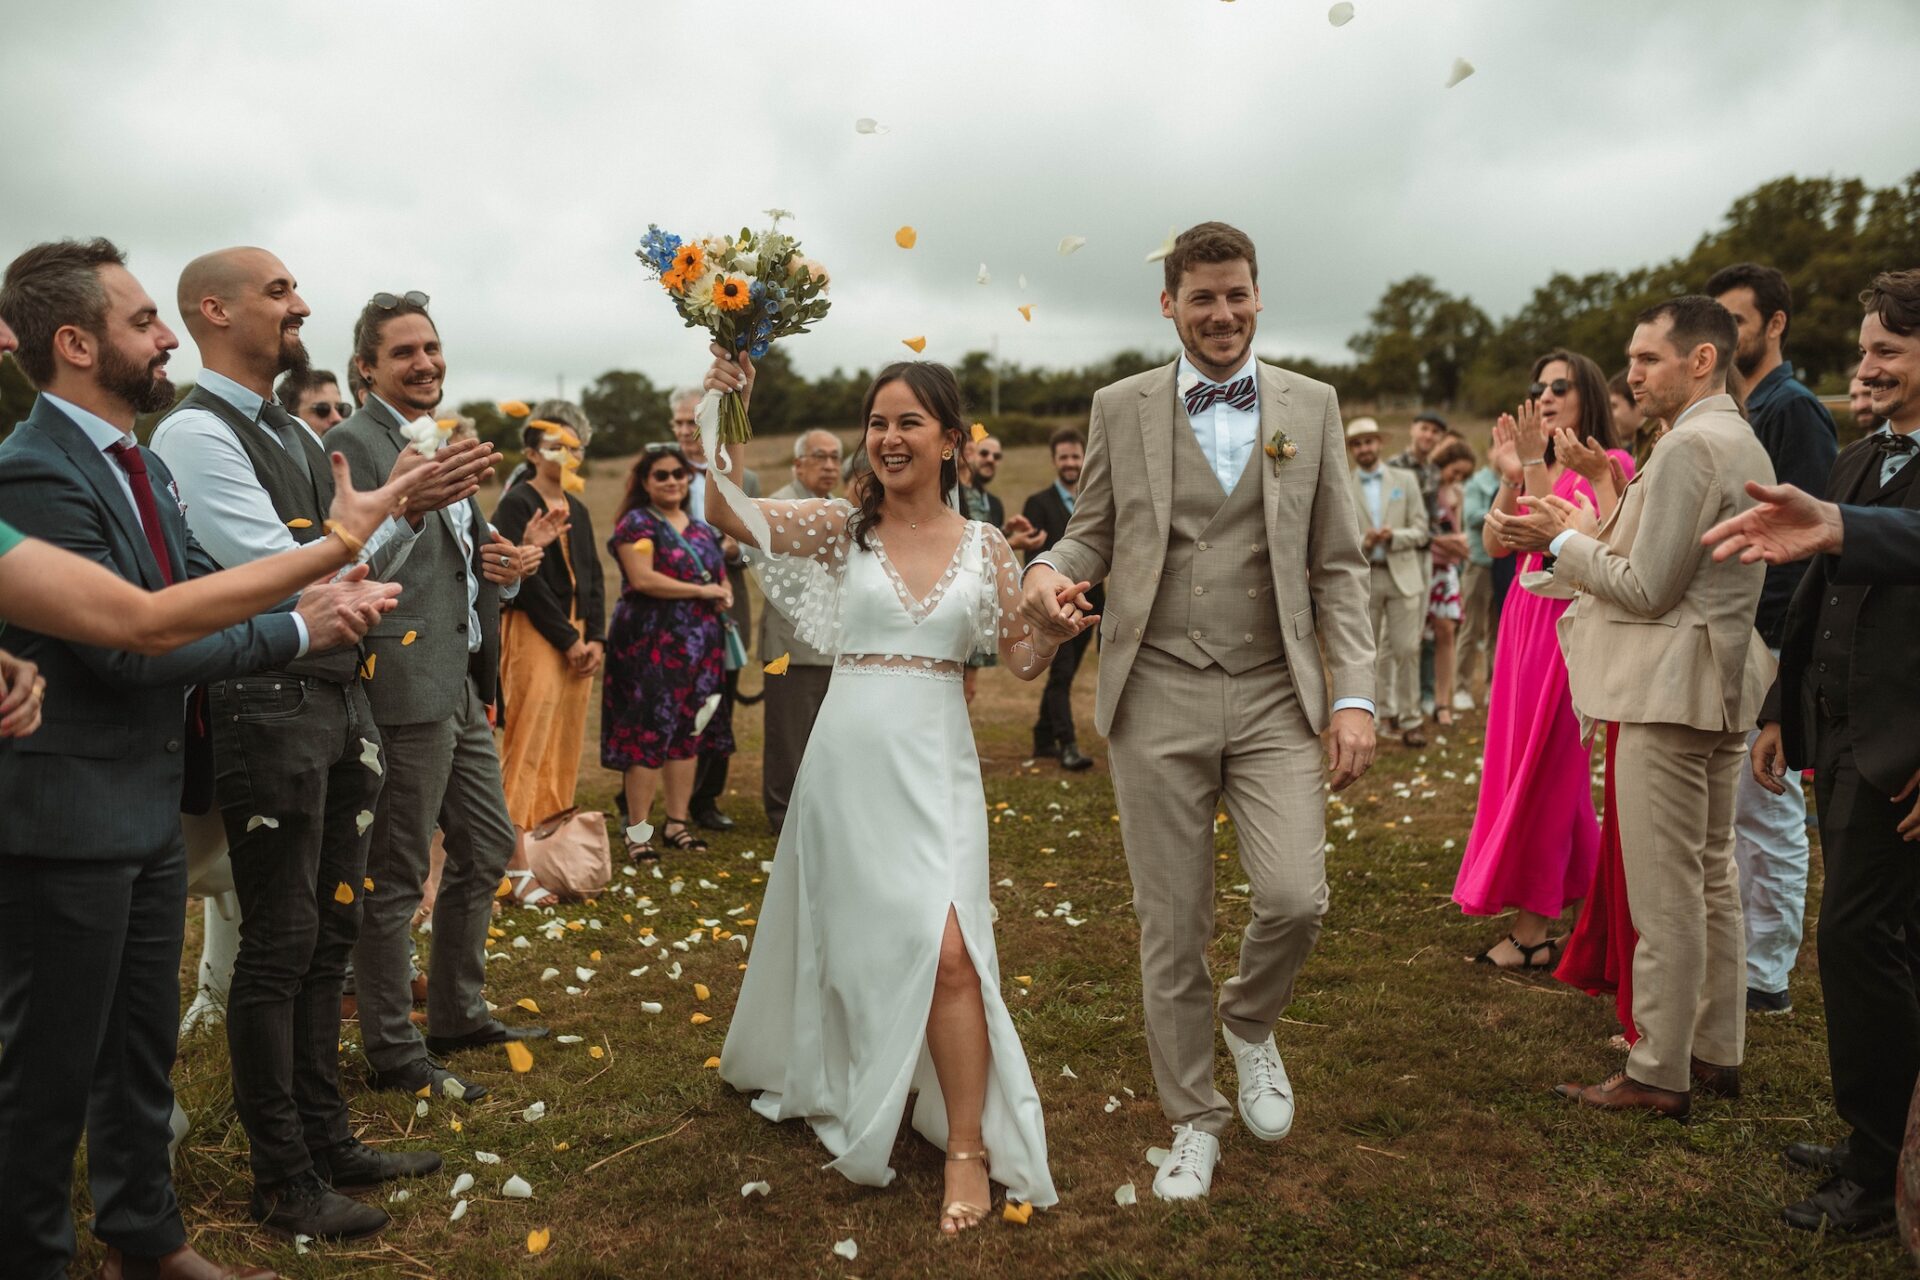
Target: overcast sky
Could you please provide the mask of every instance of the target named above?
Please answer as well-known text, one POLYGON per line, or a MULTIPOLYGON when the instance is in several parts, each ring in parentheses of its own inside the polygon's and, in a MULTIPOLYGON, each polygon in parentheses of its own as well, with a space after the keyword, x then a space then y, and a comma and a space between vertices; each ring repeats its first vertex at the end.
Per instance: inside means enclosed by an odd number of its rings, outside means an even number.
MULTIPOLYGON (((0 258, 45 237, 106 234, 172 319, 177 272, 197 252, 240 242, 269 247, 290 265, 314 314, 305 332, 317 363, 343 370, 352 316, 372 291, 426 290, 447 348, 450 399, 545 394, 624 366, 669 383, 697 376, 703 351, 631 254, 649 221, 686 235, 736 229, 776 204, 799 215, 791 227, 835 275, 833 314, 786 349, 803 372, 874 366, 904 353, 900 338, 925 334, 927 357, 952 359, 997 337, 1003 358, 1042 366, 1092 360, 1129 345, 1169 350, 1173 335, 1158 311, 1159 267, 1142 261, 1173 226, 1219 217, 1247 229, 1260 249, 1264 303, 1259 349, 1337 358, 1386 282, 1421 270, 1500 316, 1552 272, 1635 266, 1685 252, 1740 193, 1783 173, 1856 175, 1885 186, 1920 165, 1920 115, 1911 97, 1920 33, 1917 0, 1357 0, 1350 24, 1332 27, 1326 0, 749 0, 726 4, 470 0, 195 0, 167 5, 76 5, 0 0, 0 120, 5 126, 0 258), (1462 85, 1442 88, 1456 55, 1478 68, 1462 85), (920 233, 911 252, 892 242, 902 223, 920 233), (1087 237, 1074 256, 1056 252, 1065 235, 1087 237), (856 134, 862 115, 889 132, 856 134)), ((177 381, 198 367, 190 344, 174 360, 177 381)))

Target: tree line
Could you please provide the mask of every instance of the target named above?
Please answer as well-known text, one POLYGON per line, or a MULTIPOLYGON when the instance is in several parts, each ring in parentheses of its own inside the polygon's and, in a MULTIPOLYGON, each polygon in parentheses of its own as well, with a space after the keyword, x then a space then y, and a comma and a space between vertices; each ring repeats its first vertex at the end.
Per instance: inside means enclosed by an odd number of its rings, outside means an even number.
MULTIPOLYGON (((1874 189, 1858 178, 1788 176, 1770 181, 1733 201, 1719 227, 1704 234, 1688 252, 1656 265, 1576 276, 1556 272, 1512 315, 1495 320, 1466 294, 1454 294, 1425 273, 1390 283, 1348 344, 1352 359, 1336 362, 1274 354, 1272 360, 1337 386, 1344 405, 1413 405, 1491 415, 1518 400, 1535 356, 1561 345, 1591 356, 1610 372, 1621 366, 1634 315, 1660 299, 1700 289, 1714 270, 1744 259, 1768 263, 1788 276, 1795 308, 1787 352, 1801 378, 1822 393, 1843 393, 1855 361, 1860 292, 1877 271, 1920 266, 1920 170, 1897 185, 1874 189)), ((999 414, 990 416, 996 371, 988 352, 968 352, 954 367, 973 412, 1011 444, 1039 442, 1056 420, 1081 418, 1100 386, 1173 359, 1172 347, 1158 351, 1128 350, 1077 368, 1042 368, 1002 362, 997 369, 999 414)), ((783 349, 775 346, 760 362, 754 402, 755 430, 776 435, 818 426, 843 431, 856 424, 871 370, 833 370, 808 378, 795 369, 783 349)), ((582 389, 580 402, 596 426, 595 453, 624 454, 668 435, 670 389, 635 370, 609 370, 582 389)), ((0 434, 27 415, 33 391, 10 356, 0 362, 0 434)), ((516 427, 491 401, 461 403, 486 438, 517 453, 516 427)))

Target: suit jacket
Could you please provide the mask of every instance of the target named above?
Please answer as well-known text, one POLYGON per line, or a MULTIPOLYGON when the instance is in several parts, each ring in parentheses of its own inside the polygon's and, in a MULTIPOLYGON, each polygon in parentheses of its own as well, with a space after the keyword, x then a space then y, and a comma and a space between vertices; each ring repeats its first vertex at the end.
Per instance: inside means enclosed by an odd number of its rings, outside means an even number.
POLYGON ((1920 586, 1920 511, 1842 506, 1844 538, 1843 548, 1830 567, 1835 582, 1845 585, 1880 583, 1920 586))
MULTIPOLYGON (((409 556, 385 578, 403 585, 397 606, 370 629, 363 644, 374 666, 372 678, 363 682, 376 724, 415 724, 452 718, 464 695, 466 680, 471 677, 482 701, 490 704, 497 697, 499 590, 480 571, 479 555, 489 531, 476 503, 472 500, 427 515, 409 556), (483 640, 477 653, 469 650, 468 576, 479 579, 476 610, 483 640), (463 557, 455 522, 466 525, 474 553, 463 557)), ((347 457, 355 486, 364 490, 382 485, 407 442, 395 417, 371 396, 365 406, 327 433, 325 445, 347 457)))
MULTIPOLYGON (((1418 472, 1387 464, 1382 480, 1382 526, 1392 531, 1384 562, 1397 593, 1402 597, 1426 594, 1430 585, 1429 556, 1424 552, 1431 539, 1427 504, 1418 472)), ((1351 492, 1359 527, 1363 534, 1374 526, 1358 471, 1349 468, 1351 492)))
MULTIPOLYGON (((1259 467, 1276 611, 1288 665, 1306 718, 1316 734, 1325 728, 1333 700, 1374 698, 1375 647, 1369 615, 1370 575, 1360 544, 1337 398, 1332 386, 1259 362, 1260 440, 1247 465, 1259 467), (1278 429, 1286 431, 1298 454, 1276 466, 1263 449, 1278 429)), ((1096 728, 1108 734, 1157 596, 1171 533, 1174 431, 1191 429, 1177 415, 1175 362, 1116 382, 1094 394, 1088 444, 1074 515, 1047 560, 1072 579, 1107 584, 1107 602, 1100 629, 1103 649, 1096 704, 1096 728)))
MULTIPOLYGON (((760 661, 764 663, 773 661, 784 653, 790 655, 790 664, 804 666, 831 666, 834 660, 833 655, 820 652, 798 638, 793 622, 779 609, 768 603, 763 606, 759 631, 756 640, 760 661)), ((794 481, 771 495, 771 499, 780 501, 813 499, 815 495, 794 481)), ((748 548, 749 564, 764 559, 763 553, 748 548)), ((736 599, 741 592, 736 587, 736 599)))
MULTIPOLYGON (((1047 487, 1029 496, 1024 505, 1022 515, 1045 537, 1041 545, 1028 559, 1047 553, 1064 537, 1072 515, 1054 484, 1047 487)), ((1087 595, 1094 612, 1099 613, 1104 609, 1105 589, 1096 583, 1087 595)))
MULTIPOLYGON (((583 503, 570 495, 566 496, 571 526, 567 535, 567 557, 550 547, 535 574, 522 581, 519 593, 505 607, 522 609, 543 637, 563 654, 579 640, 605 642, 604 572, 589 513, 583 503), (584 636, 575 629, 570 617, 576 612, 584 625, 584 636)), ((519 543, 530 519, 545 507, 545 500, 530 483, 511 488, 496 506, 492 523, 506 537, 519 543)))
POLYGON ((1772 483, 1771 460, 1728 395, 1706 399, 1656 444, 1645 469, 1636 474, 1598 538, 1576 534, 1564 544, 1553 573, 1581 593, 1558 624, 1576 710, 1591 720, 1685 725, 1705 731, 1745 732, 1752 726, 1773 671, 1774 661, 1753 625, 1766 567, 1714 561, 1701 539, 1709 527, 1755 505, 1742 486, 1749 480, 1772 483))
MULTIPOLYGON (((103 860, 142 859, 178 839, 185 739, 184 696, 188 686, 286 664, 299 648, 298 630, 290 613, 267 614, 157 657, 68 643, 16 627, 4 627, 6 647, 37 664, 48 685, 41 726, 33 735, 0 743, 0 855, 103 860)), ((42 398, 0 448, 0 516, 21 531, 98 562, 129 581, 153 591, 165 585, 146 538, 108 459, 73 421, 42 398)), ((188 531, 168 468, 158 456, 143 449, 175 582, 213 572, 217 567, 188 531)))
MULTIPOLYGON (((1920 665, 1914 661, 1914 637, 1920 633, 1920 589, 1885 578, 1870 587, 1857 619, 1846 677, 1848 732, 1859 774, 1885 794, 1896 794, 1920 766, 1920 665)), ((1813 767, 1816 731, 1806 679, 1828 585, 1850 585, 1837 574, 1842 558, 1823 554, 1812 560, 1789 606, 1784 624, 1779 670, 1758 717, 1761 723, 1778 722, 1789 767, 1813 767)), ((1856 496, 1865 472, 1880 465, 1880 454, 1869 437, 1852 443, 1839 455, 1825 489, 1829 501, 1844 502, 1856 496)), ((1875 508, 1873 513, 1902 516, 1920 530, 1920 475, 1908 483, 1900 505, 1875 508)), ((1844 550, 1854 551, 1855 521, 1847 520, 1844 550)), ((1861 552, 1873 552, 1871 533, 1861 552)))

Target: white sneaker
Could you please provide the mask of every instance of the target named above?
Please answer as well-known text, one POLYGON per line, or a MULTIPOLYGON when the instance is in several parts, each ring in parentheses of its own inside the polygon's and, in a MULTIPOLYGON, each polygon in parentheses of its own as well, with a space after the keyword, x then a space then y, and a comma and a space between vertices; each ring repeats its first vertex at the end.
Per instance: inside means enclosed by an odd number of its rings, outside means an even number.
POLYGON ((1170 1152, 1157 1171, 1152 1184, 1153 1195, 1164 1200, 1190 1200, 1203 1198, 1209 1193, 1214 1169, 1219 1159, 1220 1147, 1218 1139, 1189 1125, 1176 1125, 1170 1152))
POLYGON ((1426 697, 1421 700, 1421 709, 1424 716, 1430 718, 1434 713, 1436 709, 1436 704, 1434 699, 1430 697, 1426 697))
POLYGON ((1295 1111, 1293 1090, 1271 1033, 1262 1043, 1250 1044, 1241 1040, 1223 1024, 1223 1033, 1236 1061, 1240 1114, 1247 1128, 1257 1137, 1266 1141, 1277 1141, 1287 1137, 1293 1123, 1295 1111))
POLYGON ((1476 704, 1471 694, 1463 690, 1456 692, 1452 701, 1453 710, 1461 712, 1470 712, 1476 709, 1476 704))

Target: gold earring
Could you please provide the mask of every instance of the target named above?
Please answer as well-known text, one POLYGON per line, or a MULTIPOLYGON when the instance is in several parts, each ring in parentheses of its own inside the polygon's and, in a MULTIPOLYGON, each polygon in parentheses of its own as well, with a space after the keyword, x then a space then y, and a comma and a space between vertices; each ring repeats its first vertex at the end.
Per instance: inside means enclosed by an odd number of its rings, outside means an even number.
POLYGON ((954 455, 954 451, 951 449, 946 449, 941 455, 943 460, 951 460, 954 455))

